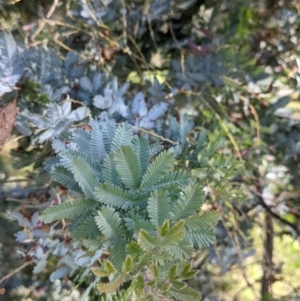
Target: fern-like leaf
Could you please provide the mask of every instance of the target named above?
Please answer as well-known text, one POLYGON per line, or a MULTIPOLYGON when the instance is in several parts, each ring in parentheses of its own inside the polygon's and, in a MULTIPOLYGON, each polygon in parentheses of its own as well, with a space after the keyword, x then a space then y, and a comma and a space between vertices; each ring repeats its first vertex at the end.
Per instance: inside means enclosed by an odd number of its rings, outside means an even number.
POLYGON ((109 153, 110 153, 111 149, 111 147, 114 135, 115 135, 116 128, 115 123, 113 120, 105 120, 101 122, 101 123, 103 130, 103 139, 105 147, 106 152, 109 153))
POLYGON ((101 234, 96 224, 94 216, 90 211, 89 215, 85 216, 86 217, 80 218, 76 217, 76 221, 72 220, 70 227, 69 226, 71 233, 72 231, 73 236, 79 239, 99 239, 101 238, 101 234))
POLYGON ((103 183, 105 184, 99 184, 95 189, 95 196, 98 201, 106 205, 113 206, 111 207, 126 209, 137 203, 135 200, 135 195, 127 191, 123 190, 119 187, 115 185, 111 184, 103 183))
POLYGON ((170 208, 170 199, 168 196, 168 192, 163 190, 155 190, 155 191, 151 193, 151 197, 149 199, 147 209, 150 220, 153 225, 157 228, 162 225, 162 224, 165 220, 169 214, 170 208))
POLYGON ((91 154, 91 146, 90 139, 91 141, 90 133, 81 129, 76 129, 73 134, 73 140, 76 144, 79 151, 87 154, 91 154))
POLYGON ((186 231, 186 239, 193 245, 200 248, 203 247, 207 247, 211 244, 212 244, 215 238, 214 232, 213 229, 209 228, 202 228, 204 229, 200 229, 197 231, 186 231))
POLYGON ((112 142, 111 151, 113 152, 117 150, 120 146, 130 145, 133 137, 132 130, 130 125, 126 123, 122 123, 118 128, 113 138, 112 142))
POLYGON ((220 217, 217 211, 208 211, 210 212, 205 212, 205 213, 199 216, 200 215, 193 216, 187 219, 185 225, 186 226, 188 230, 195 231, 202 228, 211 228, 215 227, 218 222, 220 217))
POLYGON ((173 207, 172 214, 175 219, 187 218, 188 217, 195 214, 199 210, 203 203, 205 197, 205 193, 204 192, 200 187, 199 185, 188 185, 183 191, 183 193, 178 200, 175 206, 173 207))
POLYGON ((171 191, 172 189, 177 188, 180 186, 184 187, 185 186, 192 182, 191 181, 188 177, 184 171, 175 171, 167 174, 155 185, 154 185, 153 189, 163 189, 171 191))
POLYGON ((172 150, 161 152, 155 159, 148 167, 144 176, 142 180, 141 187, 139 187, 143 190, 152 190, 154 185, 158 183, 162 178, 165 174, 167 174, 169 170, 173 168, 174 159, 173 152, 172 150))
POLYGON ((57 182, 68 188, 70 190, 82 193, 82 191, 80 187, 76 181, 75 182, 74 176, 72 173, 62 166, 57 166, 52 170, 51 169, 50 173, 53 179, 57 182))
POLYGON ((88 199, 84 200, 76 200, 72 202, 69 201, 61 203, 61 204, 50 207, 44 210, 41 216, 39 217, 42 222, 46 223, 50 223, 56 220, 67 219, 74 218, 74 217, 79 215, 83 212, 94 208, 96 203, 92 200, 88 199))
POLYGON ((85 193, 87 197, 94 199, 95 197, 94 193, 94 189, 98 184, 99 182, 97 177, 94 171, 93 170, 83 159, 79 158, 73 158, 71 166, 71 170, 74 175, 74 177, 84 193, 85 193))
POLYGON ((103 244, 97 239, 83 239, 82 242, 85 247, 91 252, 94 252, 102 248, 103 244))
POLYGON ((164 146, 159 142, 155 143, 154 143, 149 146, 150 155, 151 157, 157 154, 161 151, 163 150, 164 146))
POLYGON ((98 214, 95 218, 96 223, 101 233, 102 233, 107 239, 121 237, 124 232, 124 230, 121 224, 121 219, 118 213, 112 208, 103 206, 98 212, 98 214))
POLYGON ((91 152, 93 156, 93 158, 97 161, 101 161, 105 158, 106 154, 106 152, 103 139, 102 127, 99 123, 95 123, 91 132, 91 152))
POLYGON ((150 158, 149 144, 147 139, 146 139, 141 136, 140 137, 136 136, 132 139, 132 147, 134 151, 137 156, 141 169, 141 172, 142 176, 143 176, 148 166, 150 158))
POLYGON ((130 189, 136 189, 139 187, 140 183, 141 175, 141 171, 139 163, 136 155, 131 147, 127 146, 121 146, 114 154, 114 160, 116 165, 116 169, 121 178, 122 181, 125 186, 130 189))
POLYGON ((169 293, 175 300, 184 301, 191 301, 200 300, 201 298, 201 294, 198 292, 188 287, 184 287, 181 289, 177 289, 173 287, 172 287, 169 292, 169 293))
POLYGON ((126 247, 126 241, 122 239, 119 238, 115 240, 113 246, 110 251, 111 259, 115 266, 117 270, 121 270, 123 262, 124 262, 126 255, 125 251, 126 247))
POLYGON ((102 173, 104 182, 106 182, 117 185, 117 186, 121 185, 121 180, 119 175, 117 172, 113 158, 113 154, 109 155, 104 159, 102 169, 102 173))

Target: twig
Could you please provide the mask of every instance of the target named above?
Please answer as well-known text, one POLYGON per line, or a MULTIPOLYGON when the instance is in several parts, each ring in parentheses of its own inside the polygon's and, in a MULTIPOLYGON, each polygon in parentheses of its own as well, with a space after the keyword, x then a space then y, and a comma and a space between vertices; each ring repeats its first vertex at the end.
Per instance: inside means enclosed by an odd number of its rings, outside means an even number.
POLYGON ((4 282, 6 280, 23 269, 28 265, 32 263, 32 261, 28 261, 26 262, 22 265, 14 270, 13 271, 2 278, 0 279, 0 283, 4 282))
POLYGON ((52 5, 49 10, 46 16, 46 18, 50 19, 49 18, 51 17, 55 10, 57 5, 58 5, 59 1, 60 0, 54 0, 52 5))
POLYGON ((176 142, 159 135, 151 131, 146 130, 135 126, 131 125, 131 127, 137 130, 151 135, 155 137, 160 139, 160 140, 168 142, 174 145, 179 145, 179 142, 176 142))

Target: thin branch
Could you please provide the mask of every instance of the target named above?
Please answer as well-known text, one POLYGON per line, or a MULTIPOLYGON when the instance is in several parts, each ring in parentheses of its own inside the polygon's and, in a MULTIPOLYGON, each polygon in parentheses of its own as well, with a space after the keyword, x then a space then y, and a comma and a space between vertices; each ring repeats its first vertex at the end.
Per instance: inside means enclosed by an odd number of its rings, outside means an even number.
POLYGON ((161 139, 159 140, 165 141, 174 145, 179 145, 179 142, 176 142, 159 135, 151 131, 146 130, 142 128, 141 128, 131 125, 131 127, 137 130, 151 135, 155 137, 161 139))
POLYGON ((32 261, 28 261, 26 262, 22 265, 14 270, 13 271, 2 278, 0 279, 0 283, 4 282, 6 280, 23 269, 27 266, 32 263, 32 261))
POLYGON ((55 10, 59 2, 59 0, 54 0, 54 1, 47 14, 46 17, 47 18, 49 19, 51 17, 55 10))

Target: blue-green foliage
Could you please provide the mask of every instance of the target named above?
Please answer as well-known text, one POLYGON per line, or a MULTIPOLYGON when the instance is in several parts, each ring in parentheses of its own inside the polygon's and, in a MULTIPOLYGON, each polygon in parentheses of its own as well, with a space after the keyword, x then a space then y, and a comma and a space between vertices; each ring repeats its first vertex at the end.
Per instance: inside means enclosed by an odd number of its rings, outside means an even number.
POLYGON ((191 300, 192 296, 199 297, 198 293, 187 287, 183 281, 188 278, 181 271, 183 264, 194 275, 187 260, 191 255, 193 248, 208 246, 214 239, 213 228, 219 219, 216 212, 199 213, 205 197, 202 187, 193 183, 183 171, 174 171, 175 160, 172 148, 155 155, 161 148, 157 145, 149 145, 148 140, 133 134, 130 125, 124 123, 115 128, 115 123, 106 119, 101 121, 90 121, 90 130, 75 130, 68 140, 64 140, 64 150, 58 149, 57 160, 51 159, 46 164, 54 180, 65 186, 68 190, 77 192, 81 196, 74 200, 67 200, 60 204, 47 208, 39 218, 45 223, 65 219, 70 220, 70 230, 73 236, 77 240, 92 254, 100 250, 106 250, 111 255, 93 272, 100 277, 110 276, 110 283, 98 283, 99 292, 109 294, 114 293, 123 283, 128 282, 130 290, 142 298, 148 297, 156 301, 159 295, 174 296, 179 300, 191 300), (177 268, 175 275, 166 276, 172 265, 177 268), (145 276, 144 270, 149 271, 150 278, 145 276))

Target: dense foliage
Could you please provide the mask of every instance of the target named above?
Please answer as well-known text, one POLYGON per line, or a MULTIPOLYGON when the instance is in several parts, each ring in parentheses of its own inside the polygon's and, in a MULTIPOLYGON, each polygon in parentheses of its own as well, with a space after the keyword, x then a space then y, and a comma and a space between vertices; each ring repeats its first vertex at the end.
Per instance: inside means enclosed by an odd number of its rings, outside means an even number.
POLYGON ((29 288, 28 297, 60 300, 65 293, 61 285, 66 285, 72 292, 70 298, 109 300, 198 300, 200 290, 204 300, 289 300, 299 295, 299 175, 299 101, 300 74, 299 43, 300 35, 299 4, 295 1, 163 1, 121 1, 117 0, 69 1, 24 1, 13 2, 5 0, 0 3, 0 16, 4 31, 0 33, 0 146, 11 133, 17 143, 9 148, 15 169, 26 169, 26 178, 23 186, 11 186, 13 173, 6 164, 0 173, 4 199, 22 203, 20 207, 9 206, 5 216, 17 221, 22 229, 15 234, 17 242, 22 243, 20 266, 34 266, 21 276, 18 286, 9 283, 8 270, 0 282, 6 286, 6 298, 22 296, 22 284, 29 288), (43 275, 38 282, 34 280, 36 274, 43 275), (203 212, 198 213, 204 200, 203 212))

